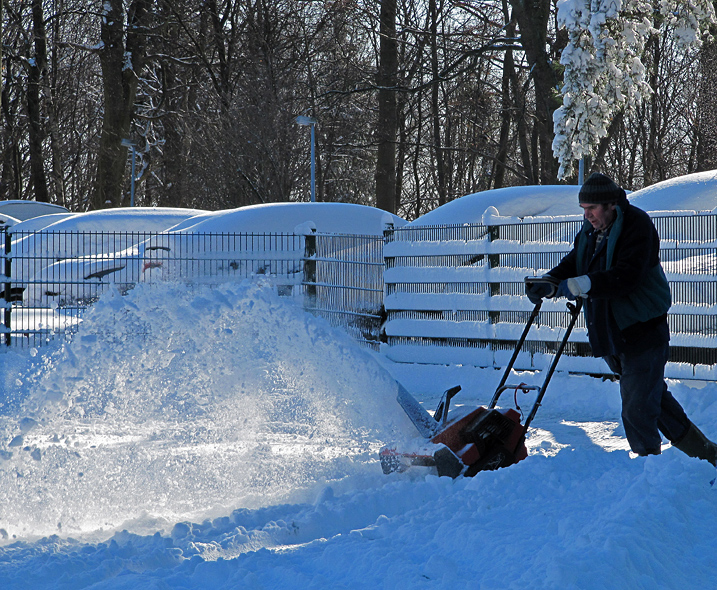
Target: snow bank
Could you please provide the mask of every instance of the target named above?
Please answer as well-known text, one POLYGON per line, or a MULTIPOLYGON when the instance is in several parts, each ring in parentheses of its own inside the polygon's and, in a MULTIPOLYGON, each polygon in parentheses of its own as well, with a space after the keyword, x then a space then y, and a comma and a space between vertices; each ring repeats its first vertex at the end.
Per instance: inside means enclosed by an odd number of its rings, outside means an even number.
POLYGON ((277 588, 298 589, 341 588, 515 588, 558 589, 710 588, 714 578, 712 522, 716 514, 713 490, 705 483, 714 470, 673 453, 641 460, 630 459, 626 453, 608 453, 597 447, 576 452, 563 451, 552 457, 536 456, 516 466, 471 479, 458 481, 432 476, 413 480, 401 475, 381 485, 336 496, 329 487, 312 502, 236 511, 227 516, 199 523, 179 523, 169 535, 140 536, 122 532, 102 543, 86 544, 54 537, 37 544, 17 544, 7 550, 0 572, 11 587, 120 589, 125 588, 175 588, 190 589, 277 588))

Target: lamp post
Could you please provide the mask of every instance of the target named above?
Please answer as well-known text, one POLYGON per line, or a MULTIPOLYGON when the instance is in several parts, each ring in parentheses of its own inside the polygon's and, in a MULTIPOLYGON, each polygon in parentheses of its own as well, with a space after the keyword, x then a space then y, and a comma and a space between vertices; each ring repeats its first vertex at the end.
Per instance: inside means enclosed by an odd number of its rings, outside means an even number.
POLYGON ((132 151, 131 170, 131 207, 134 207, 135 187, 135 167, 136 145, 132 140, 128 139, 124 139, 121 141, 121 145, 126 147, 130 147, 132 151))
POLYGON ((317 120, 311 117, 300 115, 295 118, 297 124, 305 126, 310 126, 311 134, 311 202, 315 202, 315 128, 317 120))

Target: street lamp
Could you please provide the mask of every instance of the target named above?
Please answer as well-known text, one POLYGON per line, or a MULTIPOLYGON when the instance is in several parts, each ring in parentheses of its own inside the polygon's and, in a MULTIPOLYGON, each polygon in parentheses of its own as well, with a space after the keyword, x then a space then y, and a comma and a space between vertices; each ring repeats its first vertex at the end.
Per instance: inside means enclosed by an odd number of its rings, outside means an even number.
POLYGON ((135 167, 136 145, 132 140, 128 139, 123 139, 120 144, 125 147, 130 147, 132 151, 131 170, 131 207, 134 207, 135 187, 135 167))
POLYGON ((310 126, 311 134, 311 202, 315 202, 315 128, 317 120, 311 117, 300 115, 295 118, 297 124, 305 126, 310 126))

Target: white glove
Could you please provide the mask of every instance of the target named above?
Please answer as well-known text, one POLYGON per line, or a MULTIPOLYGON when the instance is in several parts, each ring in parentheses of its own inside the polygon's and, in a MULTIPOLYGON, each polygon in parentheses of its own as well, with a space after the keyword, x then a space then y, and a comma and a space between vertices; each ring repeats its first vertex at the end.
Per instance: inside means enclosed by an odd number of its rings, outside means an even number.
POLYGON ((583 275, 576 277, 567 279, 567 286, 571 293, 576 297, 587 298, 591 285, 591 281, 588 275, 583 275))

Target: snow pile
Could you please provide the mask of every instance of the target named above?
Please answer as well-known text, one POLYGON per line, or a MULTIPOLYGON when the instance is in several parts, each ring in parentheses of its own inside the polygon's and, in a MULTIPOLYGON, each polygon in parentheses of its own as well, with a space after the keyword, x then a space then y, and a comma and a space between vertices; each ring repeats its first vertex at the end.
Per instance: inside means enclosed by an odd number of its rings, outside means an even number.
POLYGON ((345 478, 368 462, 373 463, 380 444, 403 433, 413 434, 412 427, 395 402, 395 382, 367 353, 358 354, 352 341, 298 308, 280 300, 268 286, 247 283, 193 292, 177 285, 139 286, 126 297, 110 292, 88 312, 74 340, 39 362, 33 371, 15 382, 15 398, 24 398, 0 420, 3 459, 0 463, 0 486, 6 498, 0 506, 0 527, 10 536, 73 534, 115 527, 142 514, 169 519, 186 518, 240 504, 253 507, 286 499, 319 482, 345 478), (30 426, 23 434, 20 422, 23 418, 30 426))

